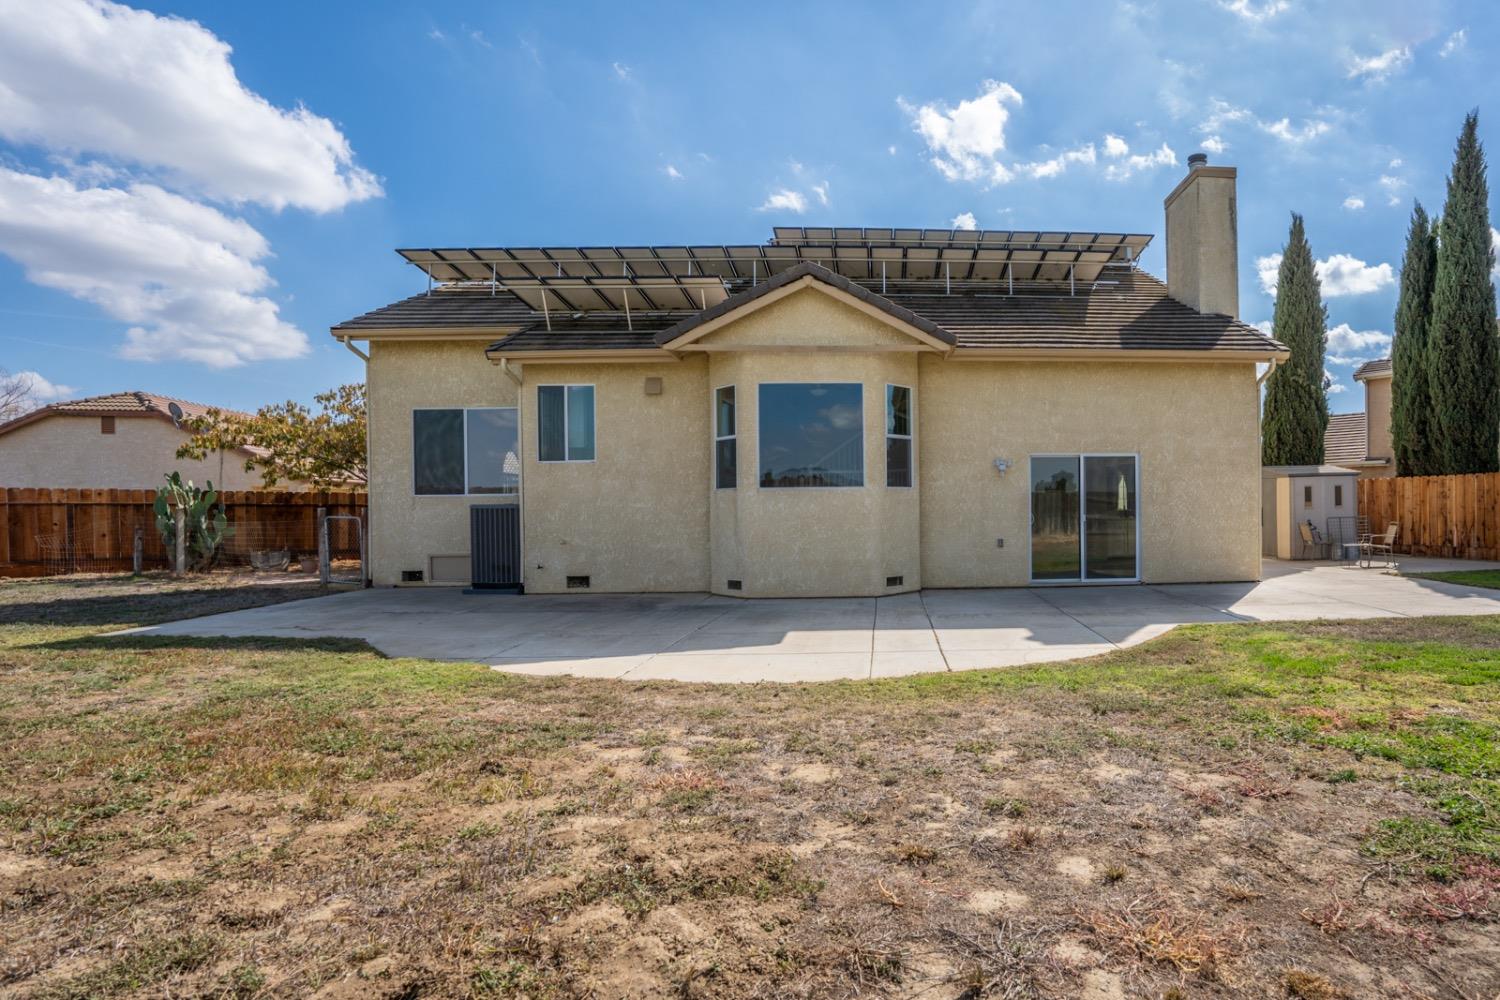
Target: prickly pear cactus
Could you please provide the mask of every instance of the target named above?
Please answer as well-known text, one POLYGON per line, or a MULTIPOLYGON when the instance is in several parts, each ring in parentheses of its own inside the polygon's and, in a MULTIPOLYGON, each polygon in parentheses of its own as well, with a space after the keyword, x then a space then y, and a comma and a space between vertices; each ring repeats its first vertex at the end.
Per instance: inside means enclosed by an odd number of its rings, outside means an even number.
POLYGON ((190 481, 184 482, 177 471, 165 475, 166 485, 158 490, 153 505, 158 530, 169 552, 174 551, 176 542, 176 510, 183 510, 186 535, 186 546, 192 554, 195 569, 206 570, 211 566, 220 547, 234 533, 222 509, 217 507, 219 495, 209 480, 201 490, 190 481))

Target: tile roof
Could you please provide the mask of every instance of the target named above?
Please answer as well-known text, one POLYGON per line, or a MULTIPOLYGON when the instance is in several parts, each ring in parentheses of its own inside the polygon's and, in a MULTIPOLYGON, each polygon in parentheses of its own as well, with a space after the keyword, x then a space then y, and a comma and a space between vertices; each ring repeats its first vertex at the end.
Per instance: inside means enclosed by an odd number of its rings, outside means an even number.
POLYGON ((432 292, 415 295, 356 317, 332 327, 333 333, 419 328, 489 328, 529 326, 542 318, 513 294, 503 291, 493 294, 488 285, 438 285, 432 292))
MULTIPOLYGON (((560 321, 554 317, 550 331, 535 313, 530 326, 493 344, 488 351, 501 356, 509 352, 649 349, 679 336, 793 280, 810 275, 857 296, 959 350, 1049 351, 1058 349, 1271 352, 1285 348, 1255 328, 1227 316, 1201 313, 1169 297, 1165 283, 1134 267, 1107 267, 1101 280, 1070 295, 1065 292, 1001 294, 997 282, 957 283, 952 294, 939 293, 932 284, 888 282, 882 295, 880 282, 857 282, 812 264, 801 264, 754 286, 738 285, 729 299, 705 311, 693 313, 635 315, 628 330, 623 315, 593 313, 560 321)), ((490 299, 488 290, 467 293, 490 299)))
POLYGON ((1363 412, 1330 415, 1324 438, 1325 453, 1324 462, 1335 465, 1348 462, 1363 462, 1367 457, 1367 421, 1363 412))
POLYGON ((1374 377, 1389 377, 1393 375, 1392 361, 1389 357, 1366 362, 1356 369, 1353 377, 1357 380, 1374 377))
POLYGON ((657 334, 655 340, 657 345, 666 345, 705 323, 710 322, 804 277, 813 278, 849 294, 896 319, 950 346, 957 344, 957 339, 925 316, 908 307, 901 306, 888 297, 871 291, 863 285, 814 263, 804 262, 781 272, 768 280, 741 291, 708 309, 692 315, 657 334))
MULTIPOLYGON (((0 425, 0 435, 46 417, 56 415, 79 416, 150 417, 172 421, 169 404, 176 403, 186 418, 201 417, 213 408, 230 415, 250 416, 244 412, 137 390, 113 393, 47 404, 0 425)), ((250 444, 239 449, 252 454, 263 455, 270 453, 265 449, 250 444)))

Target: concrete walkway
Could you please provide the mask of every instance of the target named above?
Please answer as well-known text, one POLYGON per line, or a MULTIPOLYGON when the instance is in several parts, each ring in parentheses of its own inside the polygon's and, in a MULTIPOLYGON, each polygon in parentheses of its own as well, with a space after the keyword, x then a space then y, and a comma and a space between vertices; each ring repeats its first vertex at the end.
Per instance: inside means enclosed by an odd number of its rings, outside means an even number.
MULTIPOLYGON (((927 591, 884 598, 743 600, 699 594, 517 596, 464 594, 454 589, 385 589, 360 591, 135 629, 138 634, 217 636, 349 637, 363 639, 387 655, 484 662, 503 670, 526 674, 722 682, 831 680, 1006 666, 1086 657, 1145 641, 1183 623, 1500 614, 1500 593, 1325 563, 1267 561, 1259 584, 1112 586, 927 591)), ((1401 560, 1406 572, 1498 568, 1500 564, 1412 558, 1401 560)))

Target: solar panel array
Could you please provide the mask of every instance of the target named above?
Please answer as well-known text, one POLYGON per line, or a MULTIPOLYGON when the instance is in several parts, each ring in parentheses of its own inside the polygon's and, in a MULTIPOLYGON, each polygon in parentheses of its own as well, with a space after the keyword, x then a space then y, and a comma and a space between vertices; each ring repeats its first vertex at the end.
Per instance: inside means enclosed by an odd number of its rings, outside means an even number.
POLYGON ((702 309, 726 296, 725 282, 757 282, 808 260, 846 277, 864 281, 1021 282, 1093 282, 1107 264, 1134 262, 1152 237, 1134 234, 1022 231, 776 227, 772 241, 762 245, 601 247, 409 248, 397 252, 437 282, 484 282, 515 293, 534 308, 551 307, 580 311, 639 309, 702 309))

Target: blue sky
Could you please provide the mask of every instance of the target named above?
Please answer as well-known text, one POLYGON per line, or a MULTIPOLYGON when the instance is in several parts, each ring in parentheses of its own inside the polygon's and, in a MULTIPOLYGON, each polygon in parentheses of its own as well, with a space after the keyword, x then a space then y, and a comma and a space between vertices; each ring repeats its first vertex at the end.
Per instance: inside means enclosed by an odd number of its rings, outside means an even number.
MULTIPOLYGON (((1402 243, 1413 197, 1436 212, 1463 113, 1479 106, 1482 137, 1500 135, 1500 94, 1486 70, 1500 40, 1493 4, 1297 3, 1293 0, 1102 4, 769 4, 742 18, 712 4, 641 4, 153 3, 136 8, 57 0, 10 9, 0 41, 0 106, 0 369, 36 372, 39 399, 139 388, 245 409, 362 378, 361 364, 327 336, 330 324, 420 290, 425 279, 391 253, 395 246, 760 242, 775 224, 894 225, 1161 232, 1161 203, 1195 150, 1239 169, 1242 318, 1271 319, 1257 264, 1280 251, 1291 210, 1304 213, 1314 253, 1324 263, 1335 412, 1360 408, 1353 364, 1386 352, 1402 243)), ((1143 266, 1165 273, 1159 235, 1143 266)))

